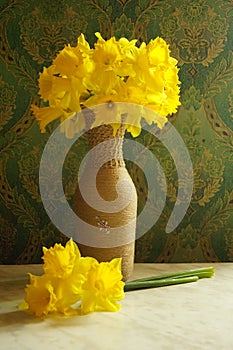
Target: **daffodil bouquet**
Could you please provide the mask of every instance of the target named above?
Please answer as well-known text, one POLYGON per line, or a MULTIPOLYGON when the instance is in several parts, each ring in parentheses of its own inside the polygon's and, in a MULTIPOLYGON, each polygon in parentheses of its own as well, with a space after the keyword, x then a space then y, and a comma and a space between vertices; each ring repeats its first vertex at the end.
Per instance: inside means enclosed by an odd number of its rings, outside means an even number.
MULTIPOLYGON (((159 128, 163 127, 167 120, 168 115, 176 112, 179 105, 179 86, 180 82, 178 76, 177 60, 170 56, 170 51, 168 45, 162 38, 158 37, 148 43, 143 42, 138 48, 136 45, 137 39, 130 41, 123 37, 118 40, 114 37, 104 41, 100 33, 96 33, 97 41, 92 49, 82 33, 77 40, 77 46, 73 47, 69 44, 59 52, 49 67, 45 67, 39 77, 39 94, 45 104, 40 107, 32 104, 32 109, 39 123, 41 132, 45 132, 45 127, 55 119, 59 119, 61 123, 68 118, 85 108, 108 103, 112 106, 116 102, 126 102, 146 107, 140 109, 140 115, 124 110, 124 104, 116 110, 114 123, 110 123, 113 127, 115 133, 122 121, 121 116, 125 115, 124 123, 127 129, 134 137, 140 134, 141 128, 141 119, 144 118, 148 124, 156 123, 159 128)), ((102 124, 108 124, 108 114, 99 114, 95 118, 92 127, 102 124)), ((85 117, 79 112, 79 129, 85 128, 85 117)))

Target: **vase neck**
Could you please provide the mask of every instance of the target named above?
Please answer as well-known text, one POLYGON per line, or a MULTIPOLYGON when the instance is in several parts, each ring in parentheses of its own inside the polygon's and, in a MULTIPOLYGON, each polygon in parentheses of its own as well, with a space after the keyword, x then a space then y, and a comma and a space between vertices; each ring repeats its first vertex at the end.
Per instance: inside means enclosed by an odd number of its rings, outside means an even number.
POLYGON ((90 154, 89 160, 92 164, 96 164, 100 162, 102 163, 104 167, 112 168, 113 167, 124 167, 125 165, 123 157, 123 143, 125 130, 124 126, 120 126, 115 137, 113 134, 113 128, 109 125, 104 124, 89 130, 87 134, 88 143, 91 151, 91 156, 90 154))

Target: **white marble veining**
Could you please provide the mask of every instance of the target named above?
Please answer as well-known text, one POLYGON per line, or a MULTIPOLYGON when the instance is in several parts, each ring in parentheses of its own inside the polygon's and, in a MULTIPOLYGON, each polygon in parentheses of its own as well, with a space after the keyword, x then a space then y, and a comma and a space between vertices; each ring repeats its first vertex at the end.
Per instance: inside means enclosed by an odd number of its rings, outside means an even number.
POLYGON ((39 349, 90 350, 116 350, 120 349, 139 350, 153 349, 158 350, 233 350, 233 263, 219 263, 217 264, 136 264, 132 279, 211 265, 215 267, 215 276, 210 279, 203 279, 193 283, 139 291, 127 292, 122 303, 122 309, 116 313, 94 313, 89 315, 68 317, 59 316, 42 319, 35 318, 22 311, 18 310, 17 306, 24 296, 24 289, 27 279, 26 272, 38 274, 42 271, 40 265, 12 266, 0 266, 0 350, 35 350, 39 349))

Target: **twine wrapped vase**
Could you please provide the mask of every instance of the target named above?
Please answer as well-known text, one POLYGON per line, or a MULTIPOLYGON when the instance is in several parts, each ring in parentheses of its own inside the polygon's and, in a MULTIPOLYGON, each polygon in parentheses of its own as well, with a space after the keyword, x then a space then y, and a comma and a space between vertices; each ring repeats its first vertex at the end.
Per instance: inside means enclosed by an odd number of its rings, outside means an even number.
POLYGON ((133 271, 137 206, 137 196, 135 187, 131 178, 125 166, 122 149, 125 130, 123 126, 119 128, 115 137, 113 135, 113 128, 109 125, 101 125, 88 131, 87 135, 90 151, 79 182, 74 201, 74 210, 77 215, 85 224, 82 228, 82 235, 89 234, 90 228, 96 228, 90 239, 84 244, 82 239, 77 241, 82 256, 90 256, 95 258, 100 262, 105 261, 109 261, 114 258, 122 258, 122 268, 123 280, 127 280, 133 271), (103 206, 99 205, 103 202, 103 206))

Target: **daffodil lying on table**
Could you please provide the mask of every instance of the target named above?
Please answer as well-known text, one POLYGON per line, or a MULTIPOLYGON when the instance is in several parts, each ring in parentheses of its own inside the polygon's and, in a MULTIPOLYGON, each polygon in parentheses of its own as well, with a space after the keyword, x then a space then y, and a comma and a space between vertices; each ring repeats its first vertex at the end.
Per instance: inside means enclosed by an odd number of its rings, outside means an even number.
POLYGON ((29 312, 37 316, 45 316, 51 313, 58 312, 66 315, 81 314, 85 314, 96 311, 117 311, 121 308, 119 302, 124 296, 124 282, 122 281, 121 266, 121 258, 114 259, 110 262, 103 262, 99 263, 96 259, 89 257, 81 257, 79 250, 71 238, 64 247, 60 244, 55 244, 55 246, 48 249, 43 247, 44 273, 41 277, 30 274, 30 284, 27 285, 25 291, 25 301, 21 303, 20 308, 24 308, 29 310, 29 312))
POLYGON ((215 268, 211 267, 199 268, 175 273, 149 277, 125 282, 122 281, 121 267, 121 258, 116 258, 109 262, 103 262, 99 263, 96 259, 89 257, 82 257, 76 244, 70 239, 64 247, 60 244, 55 244, 55 246, 48 249, 43 247, 43 257, 44 263, 43 267, 44 273, 41 277, 30 274, 30 284, 27 285, 25 291, 25 300, 20 305, 20 309, 28 309, 30 313, 40 317, 57 312, 67 315, 85 314, 97 311, 118 311, 121 306, 118 302, 124 298, 124 292, 141 289, 152 288, 184 283, 194 282, 201 278, 208 278, 213 276, 215 268))

